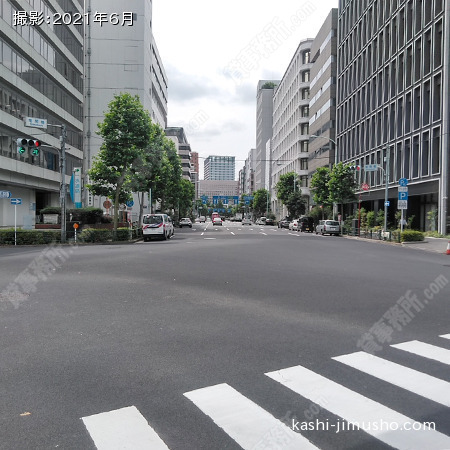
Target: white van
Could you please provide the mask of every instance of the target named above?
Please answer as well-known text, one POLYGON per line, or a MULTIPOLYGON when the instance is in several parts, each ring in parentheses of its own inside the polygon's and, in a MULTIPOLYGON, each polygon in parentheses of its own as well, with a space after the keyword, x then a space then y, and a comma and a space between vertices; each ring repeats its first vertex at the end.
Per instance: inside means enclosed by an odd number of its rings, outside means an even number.
POLYGON ((143 216, 143 221, 142 228, 143 232, 144 242, 147 242, 153 238, 159 238, 163 240, 167 240, 174 235, 174 228, 173 223, 170 217, 166 214, 147 214, 143 216))

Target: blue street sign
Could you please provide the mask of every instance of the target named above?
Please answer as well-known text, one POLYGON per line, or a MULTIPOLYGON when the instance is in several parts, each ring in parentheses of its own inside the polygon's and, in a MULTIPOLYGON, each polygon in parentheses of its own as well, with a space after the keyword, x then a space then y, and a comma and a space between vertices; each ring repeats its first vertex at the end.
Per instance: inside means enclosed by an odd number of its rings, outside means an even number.
POLYGON ((0 198, 10 198, 11 196, 12 195, 10 191, 0 191, 0 198))
POLYGON ((129 207, 133 207, 134 203, 134 202, 133 200, 129 200, 126 202, 126 206, 129 207))
POLYGON ((10 201, 11 205, 21 205, 22 203, 22 199, 20 198, 11 198, 10 201))
POLYGON ((385 201, 384 205, 388 207, 390 206, 390 201, 385 201))
POLYGON ((408 200, 408 193, 407 191, 405 192, 398 192, 398 200, 408 200))
POLYGON ((409 181, 405 178, 401 178, 400 180, 399 178, 399 185, 402 186, 407 186, 408 182, 409 181))

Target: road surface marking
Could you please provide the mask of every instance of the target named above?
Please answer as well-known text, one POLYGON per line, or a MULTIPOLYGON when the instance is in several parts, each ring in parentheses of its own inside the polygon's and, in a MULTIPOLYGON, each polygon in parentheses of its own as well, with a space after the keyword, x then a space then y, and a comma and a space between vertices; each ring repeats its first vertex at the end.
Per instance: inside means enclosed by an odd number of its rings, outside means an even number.
POLYGON ((283 450, 318 449, 313 444, 300 434, 296 432, 230 386, 224 383, 184 393, 184 395, 209 417, 244 449, 263 448, 283 448, 283 450))
POLYGON ((233 232, 229 232, 233 235, 235 235, 235 233, 233 232))
POLYGON ((202 237, 204 234, 204 232, 202 232, 201 235, 202 237))
POLYGON ((422 342, 415 340, 393 345, 390 346, 392 347, 412 353, 426 358, 438 361, 445 364, 450 365, 450 350, 432 345, 422 342))
POLYGON ((397 431, 390 427, 388 431, 382 427, 366 427, 364 431, 383 442, 395 448, 404 449, 413 449, 422 450, 426 448, 450 448, 450 437, 444 435, 433 430, 422 429, 417 431, 406 430, 414 421, 414 420, 366 397, 301 366, 297 366, 268 373, 266 375, 295 392, 319 405, 323 408, 351 423, 379 424, 381 419, 388 424, 397 424, 397 431))
POLYGON ((412 369, 372 355, 364 352, 356 352, 354 353, 331 358, 356 369, 414 393, 448 407, 450 404, 450 383, 445 381, 412 369))
POLYGON ((134 405, 120 409, 81 418, 85 425, 98 450, 146 450, 150 449, 155 450, 167 450, 169 449, 134 405))
POLYGON ((217 238, 210 237, 206 237, 208 238, 204 238, 204 240, 214 240, 217 238))
POLYGON ((446 339, 450 339, 450 334, 445 334, 447 335, 441 335, 439 336, 446 339))
POLYGON ((264 235, 268 235, 265 233, 260 231, 260 234, 264 235))

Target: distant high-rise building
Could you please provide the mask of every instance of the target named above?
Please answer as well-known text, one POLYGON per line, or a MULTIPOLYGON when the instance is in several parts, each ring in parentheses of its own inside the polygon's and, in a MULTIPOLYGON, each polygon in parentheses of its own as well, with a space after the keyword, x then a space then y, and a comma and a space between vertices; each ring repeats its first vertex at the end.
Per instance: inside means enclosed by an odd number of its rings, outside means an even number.
POLYGON ((181 127, 169 127, 165 129, 165 133, 168 138, 174 141, 179 157, 180 155, 182 170, 182 175, 184 179, 193 181, 191 179, 192 168, 191 165, 191 148, 183 128, 181 127))
POLYGON ((270 189, 270 172, 269 174, 271 156, 267 152, 267 143, 272 137, 273 115, 273 98, 275 90, 280 82, 280 80, 259 80, 257 88, 256 123, 256 152, 254 173, 255 181, 255 190, 262 189, 270 189))
POLYGON ((204 166, 204 180, 235 180, 235 156, 210 156, 205 159, 204 166))

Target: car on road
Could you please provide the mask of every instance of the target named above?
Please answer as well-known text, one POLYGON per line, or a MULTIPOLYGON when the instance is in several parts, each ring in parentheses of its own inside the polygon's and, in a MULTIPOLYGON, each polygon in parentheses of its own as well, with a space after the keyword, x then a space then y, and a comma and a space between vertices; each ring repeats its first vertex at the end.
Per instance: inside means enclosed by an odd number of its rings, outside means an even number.
POLYGON ((289 224, 289 230, 296 231, 300 230, 299 229, 299 219, 293 219, 289 224))
POLYGON ((199 218, 199 222, 201 223, 205 223, 206 219, 206 217, 204 216, 200 216, 199 218))
POLYGON ((304 232, 308 232, 313 233, 315 230, 314 221, 313 217, 305 216, 301 218, 300 217, 300 222, 299 231, 304 232))
POLYGON ((265 225, 275 225, 275 224, 274 220, 270 218, 266 218, 265 225))
POLYGON ((257 225, 265 225, 266 221, 266 217, 259 217, 261 218, 257 219, 256 224, 257 225))
POLYGON ((242 225, 252 225, 251 219, 247 218, 243 218, 242 221, 242 225))
POLYGON ((278 222, 278 228, 285 228, 289 229, 290 219, 286 218, 282 219, 278 222))
POLYGON ((182 218, 179 223, 179 227, 181 228, 184 227, 188 227, 192 228, 192 222, 190 218, 182 218))
POLYGON ((214 227, 214 225, 218 225, 222 226, 222 219, 219 217, 214 217, 212 221, 213 225, 214 227))
POLYGON ((338 221, 330 220, 321 220, 317 226, 316 227, 315 233, 324 235, 326 234, 333 235, 339 235, 340 233, 340 225, 338 221))
POLYGON ((143 236, 144 242, 147 242, 153 238, 158 238, 164 240, 171 238, 174 234, 174 226, 171 218, 166 214, 145 214, 143 217, 143 222, 142 226, 143 236))

